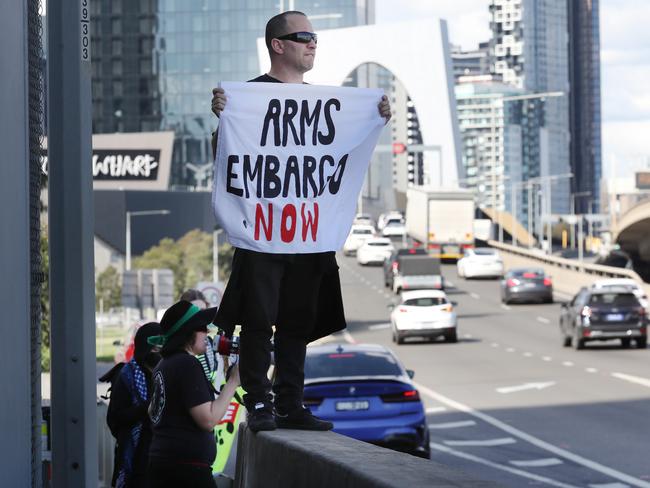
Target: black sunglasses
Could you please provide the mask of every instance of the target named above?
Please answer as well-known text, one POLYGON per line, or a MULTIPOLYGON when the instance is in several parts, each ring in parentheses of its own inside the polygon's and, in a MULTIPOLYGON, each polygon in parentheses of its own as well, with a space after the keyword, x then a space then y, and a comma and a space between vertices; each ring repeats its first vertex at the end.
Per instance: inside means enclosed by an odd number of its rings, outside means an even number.
POLYGON ((289 40, 295 42, 306 44, 310 43, 312 41, 317 44, 317 35, 316 33, 301 31, 302 32, 297 32, 284 35, 276 38, 282 40, 289 40))

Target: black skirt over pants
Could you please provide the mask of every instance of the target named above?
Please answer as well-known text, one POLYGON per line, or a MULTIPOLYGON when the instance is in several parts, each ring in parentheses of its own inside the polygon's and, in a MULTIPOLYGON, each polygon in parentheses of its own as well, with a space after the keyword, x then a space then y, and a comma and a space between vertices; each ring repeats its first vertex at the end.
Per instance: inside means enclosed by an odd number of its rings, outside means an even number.
POLYGON ((272 326, 276 327, 274 346, 276 377, 273 387, 276 409, 285 412, 301 406, 304 377, 304 362, 307 343, 345 328, 345 322, 338 269, 334 252, 303 254, 274 254, 251 251, 237 248, 234 255, 231 277, 223 297, 215 322, 228 333, 232 333, 236 325, 241 325, 240 373, 242 386, 247 393, 244 400, 248 407, 258 402, 269 402, 271 386, 266 374, 270 365, 272 326))

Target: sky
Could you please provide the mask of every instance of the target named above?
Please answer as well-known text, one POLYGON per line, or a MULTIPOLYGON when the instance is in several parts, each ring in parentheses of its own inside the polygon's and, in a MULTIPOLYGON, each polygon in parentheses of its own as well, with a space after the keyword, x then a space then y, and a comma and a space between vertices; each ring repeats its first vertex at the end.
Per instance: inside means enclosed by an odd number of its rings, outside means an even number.
MULTIPOLYGON (((629 176, 636 170, 650 167, 650 0, 600 0, 602 138, 603 144, 603 176, 629 176)), ((467 49, 475 48, 482 41, 490 39, 488 0, 376 0, 376 23, 384 23, 420 19, 431 16, 447 19, 450 41, 467 49)))

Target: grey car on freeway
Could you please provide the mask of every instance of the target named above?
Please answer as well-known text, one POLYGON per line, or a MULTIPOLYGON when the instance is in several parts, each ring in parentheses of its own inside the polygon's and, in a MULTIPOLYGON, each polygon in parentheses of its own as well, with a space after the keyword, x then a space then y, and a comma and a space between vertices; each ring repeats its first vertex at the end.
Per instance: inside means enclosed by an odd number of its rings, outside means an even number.
POLYGON ((573 346, 576 350, 583 349, 586 342, 599 340, 620 339, 622 347, 629 347, 633 338, 637 348, 643 349, 647 348, 647 311, 634 293, 625 287, 600 289, 583 287, 569 303, 563 303, 560 318, 560 325, 563 347, 573 346))
POLYGON ((501 294, 501 301, 506 304, 516 302, 535 302, 539 301, 549 303, 553 303, 553 290, 551 278, 546 275, 543 269, 539 268, 515 268, 508 271, 500 282, 501 294))

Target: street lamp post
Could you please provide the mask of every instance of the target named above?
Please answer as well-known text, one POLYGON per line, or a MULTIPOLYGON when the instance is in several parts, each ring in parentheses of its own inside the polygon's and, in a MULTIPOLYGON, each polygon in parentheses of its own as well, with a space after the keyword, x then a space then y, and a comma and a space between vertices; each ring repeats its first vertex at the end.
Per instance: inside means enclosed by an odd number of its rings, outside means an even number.
MULTIPOLYGON (((497 114, 496 112, 497 102, 501 102, 503 109, 503 118, 505 121, 505 103, 511 101, 517 101, 533 99, 541 99, 564 96, 566 94, 561 91, 543 92, 500 97, 493 99, 490 105, 491 121, 491 158, 492 202, 493 212, 497 212, 496 176, 496 142, 497 114)), ((532 217, 530 211, 532 194, 532 188, 529 188, 529 212, 528 229, 530 234, 532 217)), ((502 237, 501 220, 499 216, 499 225, 500 229, 499 239, 502 243, 502 237)), ((501 140, 503 144, 504 139, 502 134, 501 140)))
POLYGON ((131 217, 134 216, 159 215, 166 215, 171 214, 169 210, 164 209, 162 210, 132 211, 126 211, 126 247, 125 270, 131 270, 131 217))
POLYGON ((218 237, 221 232, 223 232, 223 229, 215 229, 213 233, 213 282, 218 284, 219 280, 218 254, 218 243, 219 239, 218 237))
MULTIPOLYGON (((547 203, 546 208, 547 206, 548 218, 546 219, 549 223, 547 224, 550 225, 552 210, 551 190, 552 182, 556 180, 564 179, 573 177, 573 173, 565 173, 565 174, 541 176, 528 179, 526 182, 530 185, 529 190, 529 224, 531 217, 531 211, 530 213, 531 205, 532 191, 530 188, 535 184, 540 184, 540 195, 547 203), (548 188, 548 197, 544 199, 544 188, 548 188), (549 185, 543 185, 546 181, 549 185)), ((543 235, 543 210, 541 202, 537 205, 541 224, 540 238, 543 235)), ((552 250, 551 242, 549 242, 549 251, 552 250)), ((547 236, 551 236, 551 232, 549 231, 547 236)))

